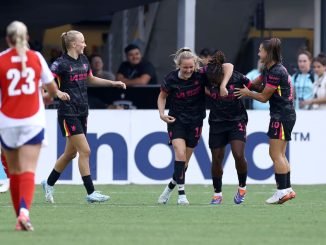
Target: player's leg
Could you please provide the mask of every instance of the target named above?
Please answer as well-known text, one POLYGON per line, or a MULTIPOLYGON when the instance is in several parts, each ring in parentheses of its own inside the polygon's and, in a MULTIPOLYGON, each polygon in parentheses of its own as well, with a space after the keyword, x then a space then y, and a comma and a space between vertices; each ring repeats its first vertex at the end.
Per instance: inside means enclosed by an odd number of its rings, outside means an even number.
POLYGON ((83 134, 77 134, 79 135, 74 135, 70 137, 71 144, 76 148, 79 155, 78 162, 79 169, 87 194, 86 200, 89 202, 103 202, 108 201, 110 197, 106 195, 101 194, 100 192, 96 191, 91 177, 89 160, 91 151, 85 135, 83 134))
POLYGON ((31 207, 34 194, 35 186, 35 171, 40 150, 41 146, 39 143, 34 145, 24 145, 17 149, 9 150, 5 150, 5 154, 8 161, 9 170, 11 174, 10 186, 13 204, 17 216, 17 220, 16 229, 19 230, 33 231, 34 229, 30 221, 29 212, 31 207))
POLYGON ((223 161, 225 153, 225 146, 221 146, 223 147, 215 148, 211 148, 212 160, 212 164, 211 171, 214 193, 212 199, 210 203, 213 205, 221 204, 223 199, 222 192, 222 186, 223 166, 223 161))
POLYGON ((247 192, 246 188, 247 172, 247 162, 245 158, 245 142, 241 140, 233 140, 229 143, 231 144, 231 149, 235 162, 235 164, 237 172, 239 185, 236 193, 234 197, 234 201, 237 205, 243 202, 245 198, 247 192))
POLYGON ((172 140, 172 143, 175 155, 174 173, 173 175, 175 176, 178 187, 178 204, 185 205, 189 204, 189 203, 186 197, 185 188, 184 183, 185 185, 185 166, 187 158, 186 155, 187 149, 185 140, 180 138, 179 138, 172 140))
POLYGON ((57 181, 60 177, 61 174, 71 161, 75 158, 77 154, 77 150, 73 143, 70 135, 70 137, 66 137, 66 144, 64 152, 57 160, 53 169, 47 179, 41 182, 45 194, 45 198, 47 202, 52 203, 54 203, 54 186, 57 181))
POLYGON ((171 180, 167 186, 166 186, 161 194, 158 199, 158 203, 161 204, 166 204, 169 200, 173 190, 178 183, 178 179, 179 179, 178 175, 176 175, 178 169, 182 169, 178 167, 183 165, 184 171, 186 170, 186 164, 189 160, 191 156, 191 149, 190 151, 186 149, 187 130, 185 126, 183 124, 179 123, 174 123, 172 124, 168 124, 168 126, 169 144, 173 146, 174 150, 175 159, 174 166, 174 172, 173 172, 171 180))
POLYGON ((287 182, 288 164, 285 160, 283 156, 284 152, 283 152, 287 145, 287 141, 282 140, 278 139, 270 139, 269 143, 270 143, 269 153, 272 160, 274 164, 275 176, 276 183, 277 187, 277 191, 275 192, 273 196, 266 200, 266 203, 271 204, 281 204, 291 199, 291 197, 287 190, 287 182))

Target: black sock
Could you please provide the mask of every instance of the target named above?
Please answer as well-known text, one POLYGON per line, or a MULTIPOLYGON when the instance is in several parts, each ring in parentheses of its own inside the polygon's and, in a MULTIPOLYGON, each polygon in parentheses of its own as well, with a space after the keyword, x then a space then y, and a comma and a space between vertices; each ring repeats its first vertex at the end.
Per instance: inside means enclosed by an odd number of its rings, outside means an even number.
POLYGON ((176 184, 176 179, 174 174, 172 178, 173 180, 172 182, 172 179, 168 185, 168 188, 172 190, 175 188, 176 184))
POLYGON ((286 188, 291 188, 291 183, 290 174, 290 170, 287 174, 287 183, 286 188))
POLYGON ((276 174, 275 172, 275 178, 277 186, 278 191, 279 190, 286 189, 287 187, 286 188, 287 184, 287 174, 276 174))
POLYGON ((212 177, 214 190, 215 193, 219 193, 222 192, 222 177, 212 177))
POLYGON ((47 180, 47 184, 50 186, 54 186, 57 181, 59 178, 61 174, 61 173, 58 172, 54 169, 53 169, 49 176, 47 180))
POLYGON ((88 195, 92 194, 95 190, 92 179, 91 180, 91 175, 86 175, 88 176, 83 176, 82 179, 84 183, 85 189, 86 187, 87 193, 88 195))
POLYGON ((184 189, 185 177, 185 162, 183 161, 175 161, 174 170, 174 174, 176 181, 178 185, 178 194, 180 195, 184 195, 185 193, 184 189))
MULTIPOLYGON (((173 173, 173 178, 172 176, 173 182, 172 179, 168 185, 168 188, 172 190, 175 188, 177 180, 176 182, 176 178, 174 174, 173 173)), ((188 167, 189 166, 185 167, 185 172, 186 172, 188 167)))
POLYGON ((245 187, 246 185, 247 176, 247 172, 243 173, 240 174, 239 172, 238 175, 239 187, 245 187))

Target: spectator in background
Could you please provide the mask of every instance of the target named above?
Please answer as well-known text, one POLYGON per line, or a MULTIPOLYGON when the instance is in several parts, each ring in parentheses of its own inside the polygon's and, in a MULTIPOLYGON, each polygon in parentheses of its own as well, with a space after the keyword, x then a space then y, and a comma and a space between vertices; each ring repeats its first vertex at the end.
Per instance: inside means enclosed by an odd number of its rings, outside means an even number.
POLYGON ((103 61, 101 56, 97 54, 94 54, 89 57, 91 68, 94 76, 105 79, 110 80, 115 80, 115 78, 114 74, 108 71, 103 70, 103 65, 104 67, 103 61))
POLYGON ((301 104, 303 106, 308 106, 309 108, 316 109, 326 109, 326 58, 325 54, 320 54, 315 58, 313 60, 313 68, 315 73, 317 77, 317 79, 314 83, 313 92, 313 99, 307 100, 302 101, 301 104))
POLYGON ((133 44, 129 44, 124 50, 127 58, 127 61, 122 62, 119 68, 117 74, 115 78, 123 82, 128 86, 141 85, 153 84, 157 84, 157 81, 155 69, 151 63, 143 59, 140 49, 137 45, 133 44))
MULTIPOLYGON (((103 70, 103 65, 104 67, 103 61, 101 56, 97 54, 94 54, 90 56, 89 60, 93 75, 97 77, 109 80, 115 80, 115 78, 114 74, 108 71, 103 70)), ((106 109, 110 106, 104 101, 99 97, 97 92, 96 92, 98 88, 92 88, 88 89, 88 103, 90 108, 93 109, 106 109)))
POLYGON ((306 50, 299 51, 297 63, 298 61, 298 69, 299 69, 296 73, 292 75, 291 80, 293 84, 294 90, 294 101, 295 109, 308 109, 308 106, 306 105, 301 104, 303 106, 300 106, 300 100, 301 101, 305 100, 309 100, 313 98, 313 91, 314 75, 311 69, 312 56, 310 52, 306 50))
MULTIPOLYGON (((253 81, 260 76, 263 69, 263 64, 262 64, 259 59, 257 63, 257 68, 254 69, 249 72, 246 76, 249 80, 253 81)), ((269 108, 269 102, 263 103, 261 102, 256 100, 252 100, 252 109, 259 110, 268 110, 269 108)))

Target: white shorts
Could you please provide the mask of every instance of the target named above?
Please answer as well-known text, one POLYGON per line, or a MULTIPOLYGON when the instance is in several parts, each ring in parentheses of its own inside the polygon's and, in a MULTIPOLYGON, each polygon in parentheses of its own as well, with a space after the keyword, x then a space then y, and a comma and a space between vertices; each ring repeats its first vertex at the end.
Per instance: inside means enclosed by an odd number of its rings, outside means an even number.
POLYGON ((18 148, 27 143, 34 144, 41 144, 44 139, 44 128, 41 126, 17 126, 19 127, 6 128, 0 129, 0 136, 3 148, 14 149, 18 148), (43 129, 43 133, 42 135, 42 131, 43 129))

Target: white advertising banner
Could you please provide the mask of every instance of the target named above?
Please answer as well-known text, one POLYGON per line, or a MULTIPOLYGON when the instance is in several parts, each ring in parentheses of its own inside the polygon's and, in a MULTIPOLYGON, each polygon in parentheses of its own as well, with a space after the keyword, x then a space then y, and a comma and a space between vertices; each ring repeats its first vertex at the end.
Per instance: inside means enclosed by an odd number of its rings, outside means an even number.
MULTIPOLYGON (((91 150, 91 156, 90 160, 92 176, 96 184, 160 184, 167 183, 172 175, 174 158, 172 149, 168 144, 168 136, 166 132, 166 124, 160 120, 157 110, 91 110, 88 120, 88 140, 91 150)), ((326 167, 325 153, 323 151, 323 144, 326 137, 325 128, 326 111, 297 111, 297 121, 292 134, 292 140, 289 144, 287 153, 291 166, 292 180, 293 184, 315 184, 326 183, 325 171, 326 167)), ((248 183, 259 183, 264 184, 275 183, 272 164, 268 151, 268 138, 266 134, 269 122, 269 111, 248 111, 249 119, 247 130, 246 156, 248 163, 248 183)), ((62 135, 57 124, 57 115, 55 110, 47 110, 47 125, 46 132, 48 146, 42 148, 35 182, 39 183, 49 175, 57 159, 63 151, 65 146, 65 139, 62 135)), ((186 177, 186 184, 211 184, 211 176, 210 172, 211 158, 208 142, 209 127, 206 118, 203 126, 202 137, 191 159, 186 177)), ((223 182, 225 184, 237 184, 237 176, 233 157, 228 147, 226 149, 223 182)), ((63 173, 59 183, 76 184, 82 183, 78 168, 78 155, 63 173)))

